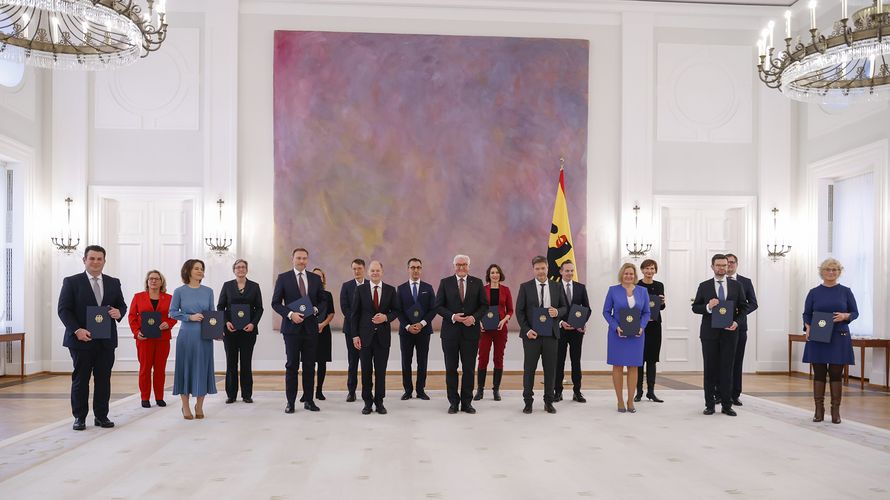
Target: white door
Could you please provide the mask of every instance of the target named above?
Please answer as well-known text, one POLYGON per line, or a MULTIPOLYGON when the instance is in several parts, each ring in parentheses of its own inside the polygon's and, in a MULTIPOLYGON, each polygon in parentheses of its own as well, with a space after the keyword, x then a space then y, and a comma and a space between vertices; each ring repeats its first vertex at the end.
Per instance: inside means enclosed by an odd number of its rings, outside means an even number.
POLYGON ((709 205, 700 207, 663 207, 661 211, 662 225, 662 253, 657 279, 665 284, 666 309, 663 316, 663 340, 660 359, 663 370, 684 371, 702 371, 702 363, 699 330, 701 316, 691 313, 691 304, 699 283, 713 276, 710 267, 710 258, 714 253, 733 252, 745 261, 743 208, 716 207, 709 205))

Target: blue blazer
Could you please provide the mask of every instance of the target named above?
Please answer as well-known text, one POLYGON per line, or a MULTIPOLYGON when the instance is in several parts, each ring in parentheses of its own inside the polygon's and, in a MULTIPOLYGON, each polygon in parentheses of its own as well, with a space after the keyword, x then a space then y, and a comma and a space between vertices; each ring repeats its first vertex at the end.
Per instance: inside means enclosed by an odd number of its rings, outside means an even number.
POLYGON ((105 340, 79 341, 74 333, 78 329, 86 327, 86 306, 98 306, 90 282, 85 272, 81 273, 64 278, 58 302, 57 313, 65 327, 63 339, 63 346, 73 349, 80 350, 90 349, 97 345, 112 349, 117 347, 118 341, 116 322, 120 322, 127 314, 127 304, 123 297, 119 280, 115 278, 102 274, 103 292, 102 305, 117 308, 121 314, 121 318, 111 323, 111 339, 105 340))
MULTIPOLYGON (((436 297, 432 285, 421 280, 418 289, 418 299, 421 309, 422 318, 427 323, 418 334, 433 334, 432 321, 436 314, 435 303, 436 297)), ((414 300, 409 281, 398 286, 397 290, 402 307, 399 316, 400 324, 399 335, 412 335, 407 332, 406 327, 413 324, 406 315, 406 311, 413 306, 414 300)))
MULTIPOLYGON (((344 317, 342 328, 343 333, 348 337, 351 337, 350 330, 351 323, 352 303, 357 285, 355 279, 348 280, 341 285, 340 296, 340 309, 344 317)), ((365 283, 369 280, 365 279, 365 283)))
MULTIPOLYGON (((318 320, 314 314, 306 314, 302 323, 296 324, 286 317, 290 311, 286 305, 301 298, 296 273, 292 269, 279 275, 276 281, 272 298, 272 307, 282 318, 281 333, 286 335, 302 333, 318 335, 318 320)), ((322 292, 322 286, 320 277, 306 269, 304 272, 307 280, 307 294, 314 307, 320 310, 330 310, 327 306, 322 307, 326 302, 326 296, 322 292)))
MULTIPOLYGON (((607 292, 602 312, 603 316, 609 325, 609 334, 617 333, 617 329, 620 325, 620 319, 619 315, 621 310, 628 307, 628 298, 626 291, 622 285, 618 284, 610 287, 607 292)), ((643 329, 650 319, 651 314, 648 291, 643 286, 635 285, 633 295, 636 303, 634 308, 640 310, 641 308, 640 323, 643 329)), ((623 335, 628 336, 635 336, 638 332, 624 332, 623 335)))

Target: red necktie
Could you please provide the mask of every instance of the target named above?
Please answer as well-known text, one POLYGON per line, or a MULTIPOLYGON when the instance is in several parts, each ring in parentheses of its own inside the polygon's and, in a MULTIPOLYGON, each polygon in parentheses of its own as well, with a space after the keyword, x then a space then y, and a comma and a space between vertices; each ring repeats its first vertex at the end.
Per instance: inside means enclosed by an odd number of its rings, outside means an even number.
POLYGON ((465 297, 464 279, 462 278, 460 279, 459 280, 459 293, 461 302, 463 302, 465 297))
POLYGON ((375 310, 375 311, 379 311, 379 299, 378 290, 379 286, 374 286, 373 299, 373 303, 375 310))
POLYGON ((303 279, 303 274, 299 272, 298 279, 298 285, 301 296, 302 297, 308 296, 307 295, 307 293, 305 283, 303 279))

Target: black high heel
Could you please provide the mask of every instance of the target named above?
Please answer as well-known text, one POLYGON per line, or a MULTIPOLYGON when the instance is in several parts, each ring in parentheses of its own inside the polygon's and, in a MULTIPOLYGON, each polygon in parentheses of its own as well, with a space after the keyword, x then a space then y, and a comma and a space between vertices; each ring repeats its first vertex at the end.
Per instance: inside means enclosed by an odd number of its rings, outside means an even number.
POLYGON ((654 392, 649 392, 646 394, 646 398, 651 401, 658 403, 663 403, 664 401, 660 399, 656 396, 654 392))

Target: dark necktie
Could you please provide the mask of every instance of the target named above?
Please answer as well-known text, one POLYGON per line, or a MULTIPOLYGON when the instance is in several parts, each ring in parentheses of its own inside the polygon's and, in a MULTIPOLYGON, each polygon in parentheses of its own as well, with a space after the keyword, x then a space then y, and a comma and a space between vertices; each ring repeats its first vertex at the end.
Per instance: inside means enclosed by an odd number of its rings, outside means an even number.
POLYGON ((725 294, 724 290, 723 281, 722 280, 718 280, 718 300, 722 302, 723 301, 725 300, 725 294))
POLYGON ((540 294, 540 307, 544 307, 544 288, 545 284, 540 284, 541 289, 540 294))
POLYGON ((373 299, 373 303, 375 310, 375 311, 379 311, 379 299, 378 290, 379 286, 374 286, 373 299))
POLYGON ((572 288, 570 284, 567 284, 566 287, 567 302, 570 304, 572 303, 572 288))
POLYGON ((418 296, 417 283, 415 282, 416 283, 412 283, 412 292, 413 298, 415 303, 417 303, 418 296))
POLYGON ((460 278, 459 281, 459 293, 461 302, 463 302, 465 297, 465 295, 464 278, 460 278))
POLYGON ((92 288, 97 304, 97 305, 101 305, 102 299, 102 295, 101 290, 99 286, 97 277, 92 277, 92 288))
POLYGON ((306 297, 307 295, 306 287, 305 282, 303 278, 303 274, 302 272, 298 274, 298 283, 299 291, 301 295, 301 297, 306 297))

